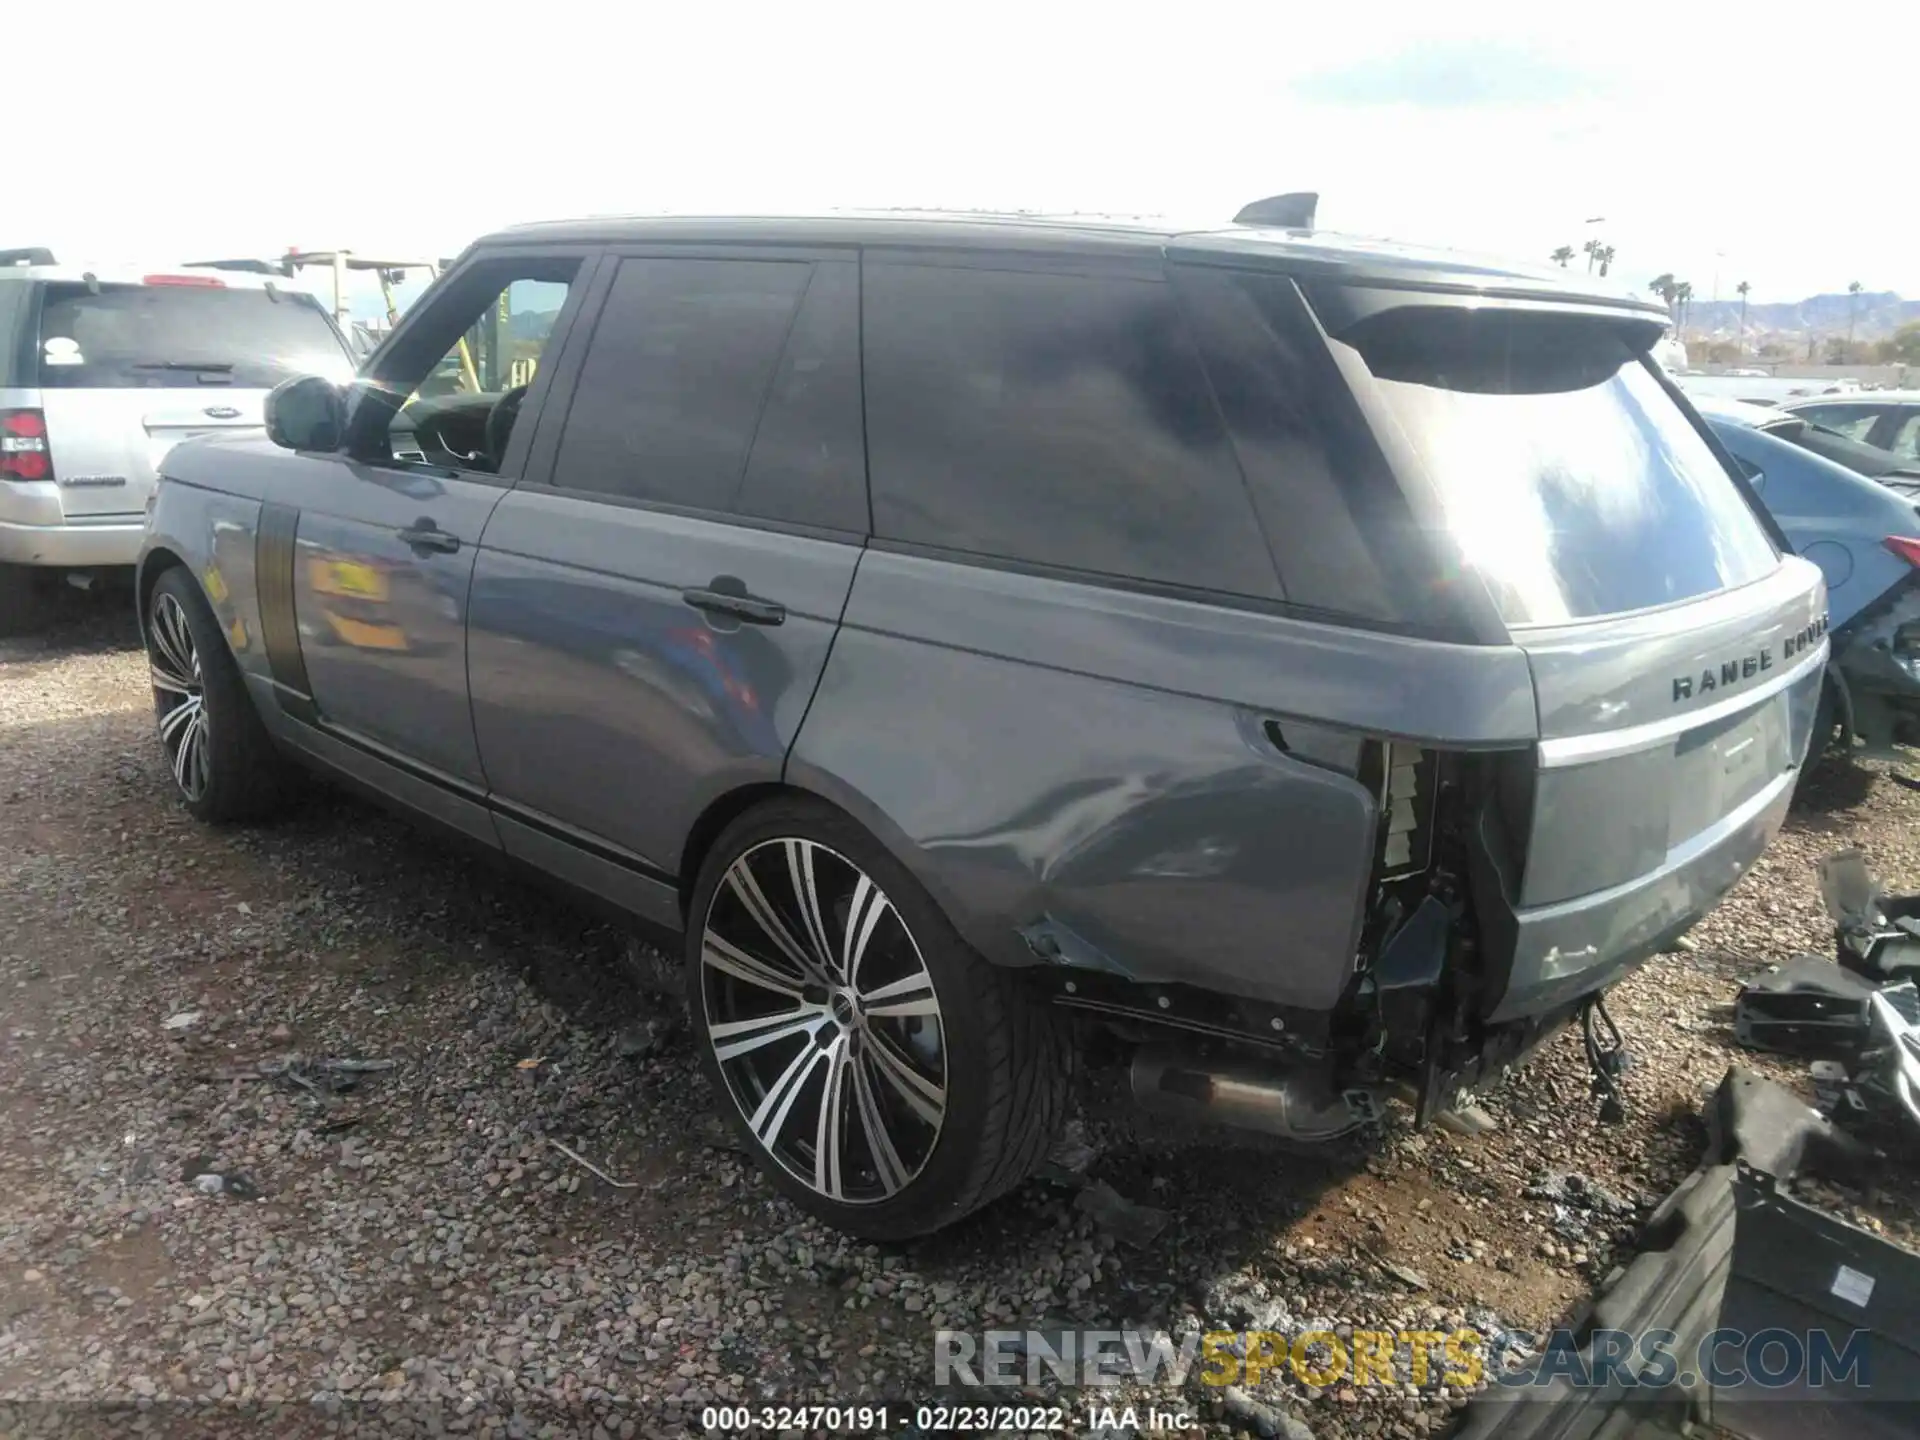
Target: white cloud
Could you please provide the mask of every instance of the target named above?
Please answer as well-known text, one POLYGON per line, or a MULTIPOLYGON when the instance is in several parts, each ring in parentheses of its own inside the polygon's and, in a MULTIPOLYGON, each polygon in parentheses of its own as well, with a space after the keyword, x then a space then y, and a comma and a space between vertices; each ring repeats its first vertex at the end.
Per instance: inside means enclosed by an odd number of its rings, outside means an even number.
POLYGON ((1374 4, 1328 13, 1289 6, 784 5, 610 7, 567 0, 409 9, 345 0, 320 7, 166 3, 9 17, 9 52, 39 57, 7 70, 9 132, 34 135, 33 234, 23 233, 17 189, 2 244, 40 242, 94 255, 277 252, 289 244, 448 253, 482 230, 518 219, 605 211, 786 210, 865 204, 1107 209, 1225 218, 1247 198, 1288 188, 1320 188, 1324 224, 1539 258, 1599 213, 1629 281, 1674 269, 1707 295, 1718 262, 1723 293, 1747 277, 1757 301, 1841 288, 1851 279, 1920 297, 1920 194, 1903 169, 1908 103, 1897 65, 1882 73, 1874 57, 1920 54, 1920 18, 1911 7, 1856 5, 1782 32, 1743 7, 1374 4), (1869 166, 1844 147, 1857 138, 1876 155, 1869 166))

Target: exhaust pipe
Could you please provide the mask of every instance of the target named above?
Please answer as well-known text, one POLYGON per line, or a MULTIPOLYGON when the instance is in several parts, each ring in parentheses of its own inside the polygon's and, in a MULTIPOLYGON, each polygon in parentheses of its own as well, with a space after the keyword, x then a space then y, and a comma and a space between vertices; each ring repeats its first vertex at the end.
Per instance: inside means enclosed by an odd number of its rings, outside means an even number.
POLYGON ((1131 1067, 1131 1087, 1135 1100, 1146 1111, 1176 1119, 1216 1123, 1311 1144, 1332 1140, 1380 1120, 1380 1102, 1376 1091, 1362 1088, 1335 1091, 1323 1072, 1311 1070, 1270 1070, 1240 1059, 1205 1059, 1174 1046, 1148 1045, 1136 1050, 1131 1067))

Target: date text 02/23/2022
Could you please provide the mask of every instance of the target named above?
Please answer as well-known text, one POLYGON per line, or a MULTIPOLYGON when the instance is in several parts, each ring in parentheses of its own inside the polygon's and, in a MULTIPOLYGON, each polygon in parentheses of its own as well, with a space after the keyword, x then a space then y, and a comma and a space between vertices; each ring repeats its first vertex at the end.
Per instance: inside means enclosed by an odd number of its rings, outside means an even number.
POLYGON ((1024 1433, 1064 1431, 1073 1420, 1092 1428, 1126 1426, 1145 1431, 1181 1431, 1195 1423, 1187 1412, 1174 1409, 1092 1406, 1082 1415, 1072 1415, 1067 1407, 1055 1405, 1009 1405, 935 1404, 909 1408, 880 1405, 708 1406, 702 1411, 702 1427, 711 1432, 742 1434, 803 1430, 879 1435, 908 1426, 923 1433, 991 1431, 1024 1433))

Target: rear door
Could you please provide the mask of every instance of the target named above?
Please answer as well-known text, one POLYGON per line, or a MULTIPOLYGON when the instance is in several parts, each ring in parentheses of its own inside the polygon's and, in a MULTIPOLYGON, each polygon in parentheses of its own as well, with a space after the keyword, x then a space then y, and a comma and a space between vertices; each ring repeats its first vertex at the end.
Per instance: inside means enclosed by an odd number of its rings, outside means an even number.
POLYGON ((469 635, 474 727, 505 848, 643 912, 677 921, 673 876, 690 828, 709 800, 737 785, 778 780, 831 646, 867 533, 860 395, 858 263, 852 251, 703 252, 681 248, 620 252, 560 423, 542 424, 529 477, 494 512, 475 570, 469 635))
POLYGON ((265 393, 286 378, 311 372, 346 379, 352 366, 343 343, 317 302, 301 291, 229 286, 218 277, 155 276, 140 284, 46 283, 42 291, 35 359, 42 406, 66 516, 96 518, 142 514, 163 456, 184 439, 261 426, 265 393))

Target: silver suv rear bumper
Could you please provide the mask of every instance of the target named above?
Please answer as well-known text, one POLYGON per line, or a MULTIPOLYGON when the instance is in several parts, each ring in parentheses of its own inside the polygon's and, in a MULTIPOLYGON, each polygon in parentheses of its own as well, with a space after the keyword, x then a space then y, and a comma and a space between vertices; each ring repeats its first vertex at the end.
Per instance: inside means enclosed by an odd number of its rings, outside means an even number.
POLYGON ((144 532, 144 517, 110 516, 98 520, 65 518, 56 486, 51 483, 8 483, 0 485, 0 563, 56 567, 130 566, 136 561, 144 532))

